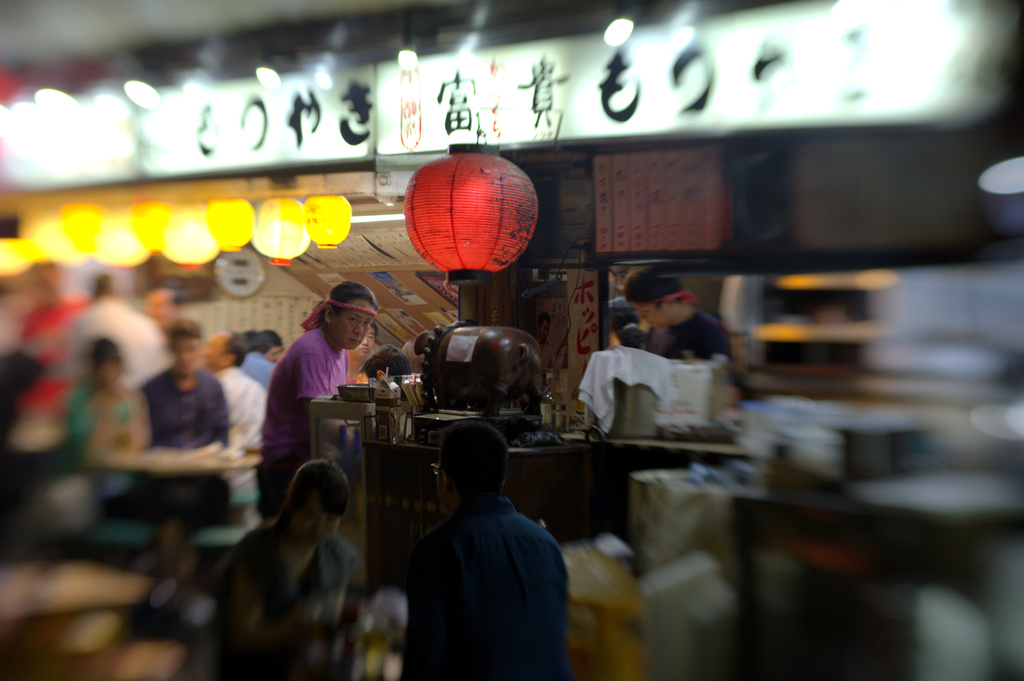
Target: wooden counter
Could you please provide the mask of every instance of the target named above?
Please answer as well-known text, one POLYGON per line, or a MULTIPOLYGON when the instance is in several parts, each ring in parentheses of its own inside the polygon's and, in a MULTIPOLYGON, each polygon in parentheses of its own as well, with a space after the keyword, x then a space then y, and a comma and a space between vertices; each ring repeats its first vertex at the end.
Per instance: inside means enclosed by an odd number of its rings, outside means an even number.
MULTIPOLYGON (((439 506, 434 475, 429 464, 437 462, 439 448, 419 445, 364 442, 363 448, 367 533, 366 577, 368 594, 385 584, 404 588, 408 558, 417 540, 445 517, 439 506)), ((504 492, 519 512, 532 519, 543 522, 559 542, 591 537, 592 531, 590 499, 592 485, 591 448, 586 445, 561 446, 511 450, 504 492)))
MULTIPOLYGON (((729 459, 746 459, 747 455, 744 449, 736 444, 689 441, 678 441, 651 439, 608 439, 603 441, 591 436, 589 446, 593 447, 593 461, 595 500, 593 511, 595 533, 609 532, 628 542, 632 540, 628 531, 629 503, 628 494, 630 473, 640 470, 686 468, 693 461, 714 465, 720 464, 729 459)), ((566 441, 587 442, 586 434, 582 432, 561 433, 566 441)))

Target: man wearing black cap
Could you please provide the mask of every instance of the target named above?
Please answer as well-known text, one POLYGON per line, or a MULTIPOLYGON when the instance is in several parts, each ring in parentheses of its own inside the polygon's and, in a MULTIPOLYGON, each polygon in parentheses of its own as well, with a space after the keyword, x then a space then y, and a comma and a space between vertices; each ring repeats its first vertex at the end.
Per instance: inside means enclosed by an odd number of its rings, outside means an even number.
POLYGON ((696 307, 697 297, 685 287, 681 279, 677 277, 662 277, 650 266, 629 271, 624 283, 624 293, 627 300, 636 308, 640 319, 651 327, 643 348, 648 351, 669 359, 717 359, 728 360, 731 355, 728 341, 719 321, 696 307))

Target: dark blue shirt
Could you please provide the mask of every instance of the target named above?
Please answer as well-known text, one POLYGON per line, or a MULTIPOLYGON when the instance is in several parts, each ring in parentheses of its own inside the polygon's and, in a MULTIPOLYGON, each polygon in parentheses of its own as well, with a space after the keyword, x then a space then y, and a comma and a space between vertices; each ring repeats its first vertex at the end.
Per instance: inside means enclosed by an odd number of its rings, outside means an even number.
POLYGON ((572 681, 566 645, 567 613, 567 573, 559 545, 546 530, 520 514, 506 497, 486 496, 468 500, 416 544, 409 561, 406 589, 409 601, 409 617, 403 663, 403 681, 439 680, 450 681, 572 681))
POLYGON ((650 329, 643 349, 671 360, 686 359, 685 351, 692 351, 695 358, 707 360, 718 354, 731 357, 729 342, 720 322, 710 315, 697 309, 694 315, 688 320, 680 324, 666 328, 650 329))
POLYGON ((197 387, 185 393, 177 388, 169 370, 152 378, 142 389, 148 401, 153 447, 196 448, 219 441, 227 445, 229 428, 228 409, 221 385, 213 374, 205 370, 198 370, 197 387))

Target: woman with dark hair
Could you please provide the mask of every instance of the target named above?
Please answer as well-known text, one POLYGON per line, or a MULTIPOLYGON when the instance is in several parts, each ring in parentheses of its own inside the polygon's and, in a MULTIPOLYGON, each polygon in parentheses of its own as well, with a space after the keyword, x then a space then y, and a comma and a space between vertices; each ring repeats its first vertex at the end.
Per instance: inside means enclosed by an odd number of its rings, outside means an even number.
POLYGON ((286 679, 304 644, 313 639, 318 626, 338 624, 349 578, 358 560, 357 551, 336 534, 348 502, 348 482, 342 470, 329 459, 315 459, 299 468, 287 492, 281 512, 272 524, 250 532, 229 554, 220 587, 221 680, 286 679))
POLYGON ((148 447, 150 440, 150 428, 146 398, 138 391, 130 389, 123 384, 124 364, 117 344, 106 338, 99 338, 94 342, 90 352, 90 372, 88 378, 72 392, 67 409, 67 436, 57 475, 80 472, 85 462, 116 454, 137 453, 148 447))
POLYGON ((334 287, 329 298, 319 304, 301 325, 307 331, 291 343, 284 355, 277 363, 271 376, 261 452, 263 461, 257 469, 260 492, 259 509, 264 518, 274 517, 280 509, 285 490, 298 468, 310 458, 310 437, 309 404, 315 397, 336 394, 338 384, 345 384, 348 371, 348 350, 354 350, 361 344, 372 327, 378 305, 372 292, 365 286, 356 282, 346 281, 334 287))
POLYGON ((638 328, 639 318, 636 308, 623 297, 617 297, 610 300, 608 304, 610 320, 609 344, 641 349, 645 338, 644 333, 638 328))

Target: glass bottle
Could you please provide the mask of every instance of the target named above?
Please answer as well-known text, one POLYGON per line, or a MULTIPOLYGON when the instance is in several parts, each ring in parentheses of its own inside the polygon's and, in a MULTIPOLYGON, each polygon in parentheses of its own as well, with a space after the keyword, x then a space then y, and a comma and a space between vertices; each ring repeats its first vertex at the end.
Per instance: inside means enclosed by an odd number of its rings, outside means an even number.
POLYGON ((553 393, 553 378, 551 370, 544 370, 543 374, 541 390, 543 391, 540 407, 542 425, 554 425, 554 421, 555 401, 553 393))

